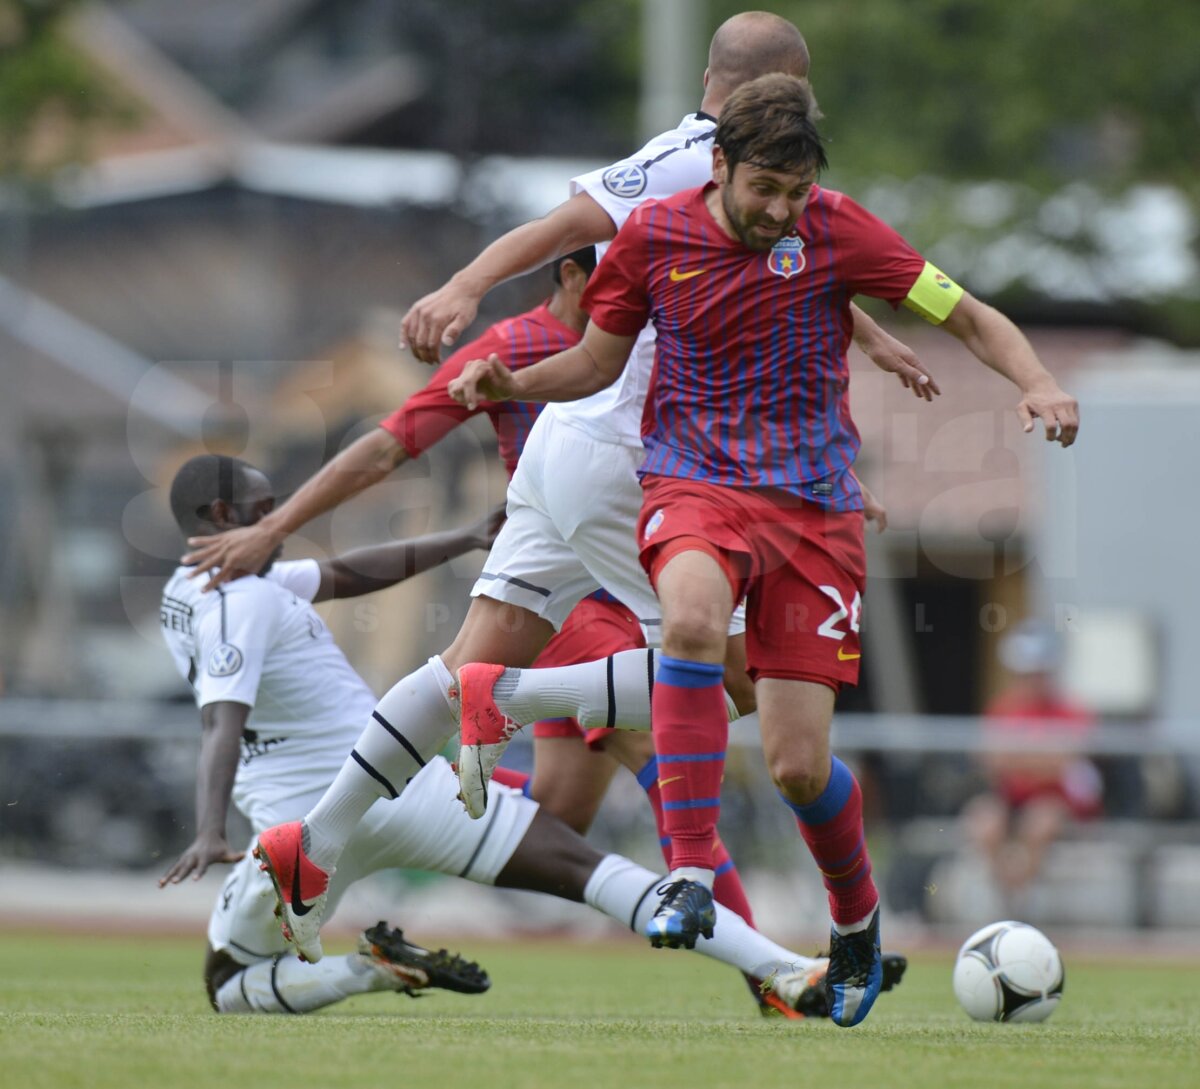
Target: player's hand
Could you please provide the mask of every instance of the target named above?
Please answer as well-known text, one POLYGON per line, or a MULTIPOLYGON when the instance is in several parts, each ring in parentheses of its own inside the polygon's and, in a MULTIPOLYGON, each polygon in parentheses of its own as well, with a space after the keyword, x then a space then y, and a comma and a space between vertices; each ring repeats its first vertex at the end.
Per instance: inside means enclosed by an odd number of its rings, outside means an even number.
POLYGON ((876 533, 883 533, 887 527, 888 519, 886 508, 860 479, 859 483, 864 504, 863 514, 865 522, 875 522, 876 533))
POLYGON ((448 392, 453 399, 474 411, 481 401, 504 401, 512 399, 516 390, 514 375, 494 352, 485 360, 472 360, 467 363, 459 376, 448 383, 448 392))
POLYGON ((1076 438, 1080 422, 1078 402, 1055 385, 1051 383, 1036 390, 1025 392, 1016 409, 1026 433, 1034 432, 1035 420, 1040 419, 1044 423, 1046 439, 1052 442, 1058 441, 1064 448, 1072 445, 1076 438))
POLYGON ((876 326, 871 338, 858 341, 858 346, 878 368, 888 373, 894 373, 905 388, 911 390, 916 397, 928 402, 941 393, 939 386, 920 360, 910 348, 881 328, 876 326))
POLYGON ((506 519, 506 503, 500 503, 494 507, 471 528, 477 541, 476 548, 489 551, 506 519))
POLYGON ((261 571, 281 542, 269 528, 260 523, 227 531, 216 535, 187 538, 187 544, 191 550, 181 558, 181 564, 196 568, 187 576, 194 579, 219 568, 204 586, 202 591, 207 592, 223 583, 261 571))
POLYGON ((401 350, 410 349, 417 359, 428 364, 439 363, 441 346, 451 347, 476 317, 479 298, 451 280, 441 288, 423 297, 412 306, 403 318, 399 346, 401 350))
POLYGON ((158 887, 162 888, 170 884, 178 884, 191 874, 193 880, 199 880, 210 867, 215 864, 239 862, 244 856, 244 852, 234 850, 227 842, 223 835, 199 835, 166 873, 158 880, 158 887))

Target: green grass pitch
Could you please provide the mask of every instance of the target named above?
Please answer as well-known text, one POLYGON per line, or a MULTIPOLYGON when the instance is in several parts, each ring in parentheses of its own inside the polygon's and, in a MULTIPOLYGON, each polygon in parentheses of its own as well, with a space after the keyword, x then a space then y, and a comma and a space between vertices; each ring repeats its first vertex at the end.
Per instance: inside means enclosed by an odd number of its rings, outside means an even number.
POLYGON ((199 982, 201 940, 104 938, 23 933, 0 936, 0 1085, 17 1089, 320 1087, 552 1087, 556 1089, 757 1089, 762 1086, 997 1087, 1060 1089, 1065 1086, 1169 1089, 1200 1084, 1200 1009, 1196 997, 1197 964, 1143 966, 1131 961, 1089 962, 1067 956, 1066 1000, 1049 1023, 1038 1026, 974 1024, 959 1010, 949 990, 948 957, 915 957, 903 986, 880 1001, 866 1025, 844 1031, 824 1022, 764 1021, 755 1013, 739 977, 729 968, 686 954, 643 950, 635 942, 577 946, 558 941, 465 944, 463 951, 478 958, 492 974, 493 989, 479 998, 438 993, 416 1001, 388 994, 361 997, 310 1017, 219 1017, 208 1010, 199 982))

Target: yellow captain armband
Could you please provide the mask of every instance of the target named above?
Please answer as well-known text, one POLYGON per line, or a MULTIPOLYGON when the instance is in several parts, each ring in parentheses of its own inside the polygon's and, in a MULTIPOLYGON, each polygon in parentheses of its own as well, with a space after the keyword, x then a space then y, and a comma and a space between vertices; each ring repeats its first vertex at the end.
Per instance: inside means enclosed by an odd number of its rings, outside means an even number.
POLYGON ((904 305, 918 314, 930 323, 939 324, 946 320, 963 295, 964 289, 927 261, 904 301, 904 305))

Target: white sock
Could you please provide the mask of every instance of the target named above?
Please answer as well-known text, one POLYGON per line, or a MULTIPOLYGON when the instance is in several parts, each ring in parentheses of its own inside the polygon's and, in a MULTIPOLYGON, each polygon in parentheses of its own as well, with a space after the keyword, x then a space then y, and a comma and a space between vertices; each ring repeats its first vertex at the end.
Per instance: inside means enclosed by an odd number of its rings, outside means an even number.
POLYGON ((840 934, 845 935, 865 931, 870 925, 878 909, 878 903, 868 914, 861 919, 850 923, 843 924, 833 923, 833 929, 840 934))
MULTIPOLYGON (((584 901, 641 935, 660 900, 655 891, 667 880, 619 855, 607 855, 588 879, 584 892, 584 901)), ((717 904, 717 921, 712 939, 698 938, 695 951, 724 962, 760 979, 768 978, 774 972, 799 970, 822 962, 795 953, 771 941, 748 925, 738 914, 717 904)))
POLYGON ((760 732, 760 722, 757 710, 740 715, 727 692, 727 707, 730 712, 730 723, 737 722, 744 736, 747 731, 752 731, 756 737, 760 732))
POLYGON ((695 867, 681 867, 676 869, 672 869, 666 880, 670 882, 685 880, 701 884, 711 892, 715 881, 715 874, 713 870, 695 867))
MULTIPOLYGON (((658 664, 658 651, 648 648, 620 652, 600 660, 562 667, 517 669, 507 668, 494 685, 493 695, 500 710, 510 718, 523 725, 549 718, 575 718, 583 728, 612 727, 647 732, 651 727, 650 707, 653 679, 658 664)), ((731 721, 739 716, 727 695, 731 721)))
POLYGON ((573 717, 583 728, 610 726, 639 730, 650 730, 650 695, 658 657, 653 649, 623 651, 604 659, 570 666, 528 669, 506 669, 494 686, 493 695, 501 712, 523 725, 548 718, 573 717))
POLYGON ((305 816, 305 852, 313 863, 331 873, 349 837, 369 807, 380 798, 394 798, 458 729, 458 708, 448 694, 454 680, 438 656, 400 681, 383 697, 336 778, 313 809, 305 816))
POLYGON ((216 993, 217 1008, 220 1013, 303 1013, 336 1003, 352 995, 389 989, 387 981, 372 968, 369 961, 357 953, 327 958, 313 964, 302 962, 295 956, 285 956, 251 965, 228 980, 216 993))

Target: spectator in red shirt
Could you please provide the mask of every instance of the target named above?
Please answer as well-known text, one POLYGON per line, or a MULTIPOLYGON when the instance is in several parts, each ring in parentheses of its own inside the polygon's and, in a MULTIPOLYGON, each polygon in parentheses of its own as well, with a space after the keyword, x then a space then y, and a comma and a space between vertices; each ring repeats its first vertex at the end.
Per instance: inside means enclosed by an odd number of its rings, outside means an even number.
POLYGON ((987 858, 998 889, 1010 901, 1019 900, 1042 871, 1048 847, 1059 837, 1070 822, 1098 817, 1102 808, 1102 784, 1096 767, 1083 754, 1095 719, 1088 710, 1060 692, 1056 677, 1062 650, 1055 632, 1037 621, 1024 621, 1005 637, 1000 646, 1000 661, 1014 678, 1011 686, 994 699, 985 711, 985 736, 1000 746, 983 754, 983 767, 989 790, 969 801, 963 813, 969 839, 987 858), (1029 750, 1009 747, 1024 737, 1031 742, 1029 750))

